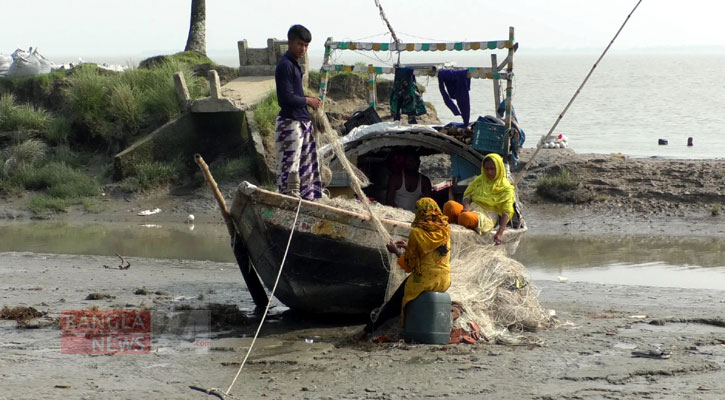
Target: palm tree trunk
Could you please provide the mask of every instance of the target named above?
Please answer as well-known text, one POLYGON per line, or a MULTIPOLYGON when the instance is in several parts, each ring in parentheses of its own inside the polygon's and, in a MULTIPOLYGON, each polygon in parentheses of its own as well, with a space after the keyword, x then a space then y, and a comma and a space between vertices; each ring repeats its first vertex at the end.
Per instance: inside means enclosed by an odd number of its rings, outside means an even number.
POLYGON ((196 51, 206 56, 205 27, 206 13, 205 0, 191 0, 191 15, 189 32, 187 41, 185 51, 196 51))

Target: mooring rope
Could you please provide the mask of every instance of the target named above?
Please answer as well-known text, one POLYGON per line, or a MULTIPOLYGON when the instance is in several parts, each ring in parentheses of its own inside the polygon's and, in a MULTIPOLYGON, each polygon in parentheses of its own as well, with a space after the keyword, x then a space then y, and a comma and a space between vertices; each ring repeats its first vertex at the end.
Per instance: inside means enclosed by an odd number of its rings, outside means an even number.
POLYGON ((229 394, 236 381, 240 375, 257 339, 259 333, 264 323, 270 307, 272 298, 273 298, 284 266, 298 218, 299 213, 301 206, 302 199, 300 196, 298 203, 294 220, 290 232, 284 255, 281 262, 277 276, 269 297, 265 310, 249 348, 231 384, 225 392, 225 396, 229 394))
POLYGON ((589 72, 568 103, 558 117, 544 139, 540 141, 535 151, 513 183, 514 186, 516 187, 525 174, 528 169, 531 165, 534 159, 542 147, 544 143, 552 134, 572 104, 583 88, 594 71, 627 23, 632 15, 643 0, 639 0, 627 17, 616 33, 592 67, 589 72))
MULTIPOLYGON (((348 175, 350 180, 350 186, 363 204, 370 218, 371 223, 381 237, 383 244, 389 243, 392 238, 372 208, 368 198, 363 191, 360 177, 358 177, 359 170, 353 166, 346 156, 337 134, 332 128, 323 109, 325 105, 321 105, 314 113, 317 120, 321 126, 318 132, 325 141, 330 144, 335 155, 343 168, 348 175)), ((366 180, 363 174, 362 178, 366 180)))

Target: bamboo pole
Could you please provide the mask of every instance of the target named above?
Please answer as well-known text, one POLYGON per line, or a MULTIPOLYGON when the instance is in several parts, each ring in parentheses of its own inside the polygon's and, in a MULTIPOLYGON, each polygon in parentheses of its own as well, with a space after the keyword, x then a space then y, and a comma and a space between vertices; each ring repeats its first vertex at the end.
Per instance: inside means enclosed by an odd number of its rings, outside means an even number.
MULTIPOLYGON (((507 62, 507 82, 505 92, 505 113, 504 120, 506 128, 506 132, 504 135, 504 160, 507 164, 512 160, 509 154, 510 148, 510 141, 512 134, 512 105, 513 83, 513 57, 516 49, 513 45, 508 49, 507 62)), ((509 27, 509 41, 513 43, 515 39, 514 34, 514 27, 509 27)))
POLYGON ((500 90, 500 80, 493 77, 498 71, 497 66, 498 68, 497 55, 494 53, 490 55, 491 59, 492 76, 494 96, 494 115, 498 115, 497 114, 498 107, 501 101, 500 90))
POLYGON ((616 39, 630 18, 643 0, 639 0, 627 17, 595 63, 583 81, 556 120, 547 134, 537 147, 534 153, 528 161, 523 169, 513 182, 514 187, 516 187, 525 174, 532 163, 532 162, 542 147, 543 143, 550 137, 569 108, 583 88, 594 71, 616 39))
POLYGON ((201 155, 197 153, 194 155, 195 161, 200 168, 203 174, 205 179, 209 185, 218 204, 224 221, 231 237, 236 236, 236 229, 234 225, 233 220, 227 208, 226 203, 207 165, 201 155))

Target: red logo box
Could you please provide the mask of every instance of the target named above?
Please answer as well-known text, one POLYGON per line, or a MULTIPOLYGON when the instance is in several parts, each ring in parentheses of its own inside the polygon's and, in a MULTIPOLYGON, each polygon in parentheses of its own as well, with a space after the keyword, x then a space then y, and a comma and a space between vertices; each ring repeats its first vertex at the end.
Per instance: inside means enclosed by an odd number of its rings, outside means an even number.
POLYGON ((61 314, 61 353, 66 354, 146 354, 150 352, 151 322, 151 315, 149 310, 64 310, 61 314))

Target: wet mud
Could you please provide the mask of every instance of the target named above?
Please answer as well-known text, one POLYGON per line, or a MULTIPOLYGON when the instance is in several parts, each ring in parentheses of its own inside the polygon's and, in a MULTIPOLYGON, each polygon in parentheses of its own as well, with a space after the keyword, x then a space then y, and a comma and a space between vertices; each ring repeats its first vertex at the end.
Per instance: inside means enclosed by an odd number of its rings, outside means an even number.
MULTIPOLYGON (((725 291, 538 281, 541 303, 556 314, 557 327, 533 333, 528 345, 463 344, 436 346, 399 343, 358 343, 350 338, 361 328, 360 321, 339 318, 319 319, 292 313, 276 302, 232 393, 242 398, 383 399, 450 398, 475 399, 484 397, 508 399, 603 398, 722 398, 725 394, 725 312, 725 291), (633 358, 632 351, 647 351, 658 346, 672 353, 670 359, 633 358)), ((203 394, 188 389, 189 385, 227 389, 239 367, 260 321, 234 263, 130 258, 133 267, 127 271, 102 268, 113 257, 24 253, 0 253, 0 304, 9 307, 32 307, 45 316, 28 321, 58 318, 63 310, 104 309, 150 309, 156 318, 175 318, 193 311, 206 312, 204 322, 194 335, 171 329, 169 320, 155 321, 150 353, 105 355, 62 354, 60 324, 21 330, 13 320, 0 319, 0 370, 4 378, 0 398, 205 398, 203 394), (88 293, 102 293, 112 296, 97 300, 87 300, 88 293)))

